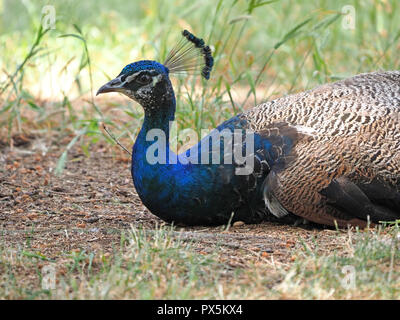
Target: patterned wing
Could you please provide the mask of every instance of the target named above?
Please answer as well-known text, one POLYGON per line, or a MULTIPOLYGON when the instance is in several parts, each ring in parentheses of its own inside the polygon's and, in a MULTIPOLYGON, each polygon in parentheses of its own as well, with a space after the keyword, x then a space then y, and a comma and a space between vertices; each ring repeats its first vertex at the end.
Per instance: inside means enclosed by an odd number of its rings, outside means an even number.
POLYGON ((260 132, 274 123, 285 122, 302 133, 312 137, 312 139, 298 139, 289 156, 291 161, 285 161, 285 165, 273 167, 265 182, 270 209, 279 215, 288 211, 320 224, 347 226, 347 224, 364 225, 368 215, 376 220, 399 217, 398 198, 400 187, 400 72, 389 72, 365 74, 334 83, 321 86, 309 91, 289 96, 266 103, 246 112, 244 116, 250 124, 253 130, 260 132), (390 190, 388 198, 374 199, 369 191, 379 188, 390 190))

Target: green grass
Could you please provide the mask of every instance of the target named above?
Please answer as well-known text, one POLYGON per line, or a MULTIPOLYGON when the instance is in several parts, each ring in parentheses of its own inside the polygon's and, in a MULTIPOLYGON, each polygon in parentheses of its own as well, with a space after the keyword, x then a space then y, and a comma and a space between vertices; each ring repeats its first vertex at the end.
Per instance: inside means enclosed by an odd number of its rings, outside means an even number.
POLYGON ((291 268, 278 288, 286 292, 296 298, 300 297, 306 299, 397 299, 400 295, 400 266, 399 262, 400 252, 400 238, 398 226, 393 229, 382 232, 381 228, 366 232, 347 233, 345 250, 332 251, 328 254, 320 254, 318 245, 311 249, 305 245, 305 250, 291 268), (350 271, 355 277, 347 276, 346 270, 350 271))
POLYGON ((337 231, 333 236, 341 240, 343 245, 335 252, 316 242, 305 243, 298 239, 298 245, 292 250, 296 261, 290 265, 278 262, 274 263, 261 257, 251 260, 246 264, 246 268, 234 267, 221 258, 223 247, 213 246, 210 253, 198 252, 194 242, 185 240, 171 227, 162 227, 152 231, 133 228, 128 232, 122 233, 120 244, 111 255, 98 252, 75 251, 71 252, 62 252, 58 259, 57 263, 30 248, 28 243, 19 248, 11 248, 3 243, 0 249, 0 299, 189 299, 382 299, 397 299, 400 294, 400 272, 399 257, 400 236, 398 224, 391 228, 344 233, 337 231), (54 287, 45 287, 48 266, 52 266, 55 276, 54 287), (343 267, 354 271, 354 282, 347 286, 343 267))
POLYGON ((46 257, 36 253, 31 252, 29 246, 15 250, 3 247, 0 254, 1 283, 0 288, 0 298, 13 299, 41 298, 72 299, 108 299, 123 298, 146 299, 162 298, 185 299, 196 297, 196 292, 206 291, 210 295, 223 273, 227 271, 222 264, 217 262, 214 255, 203 255, 196 253, 191 244, 173 236, 173 230, 169 228, 158 228, 154 231, 146 231, 132 228, 130 232, 122 234, 119 248, 112 255, 92 252, 64 252, 62 258, 63 264, 48 262, 46 257), (56 288, 44 290, 42 286, 44 278, 41 271, 45 265, 52 265, 56 271, 57 284, 56 288), (36 269, 36 274, 27 281, 25 272, 21 272, 20 268, 31 271, 36 269), (213 274, 212 270, 221 270, 213 274))
MULTIPOLYGON (((83 2, 76 0, 55 2, 56 22, 55 29, 41 30, 42 7, 49 1, 26 1, 2 0, 0 4, 2 20, 0 27, 0 140, 9 141, 15 133, 43 136, 57 134, 60 141, 65 141, 64 152, 55 166, 56 172, 61 173, 68 159, 68 150, 78 143, 87 155, 90 151, 90 146, 99 142, 115 143, 101 129, 101 123, 106 123, 116 137, 127 144, 131 143, 140 128, 143 115, 142 108, 126 98, 108 95, 106 101, 93 97, 95 90, 111 78, 115 77, 126 64, 141 59, 163 59, 179 38, 181 29, 188 28, 212 46, 215 58, 215 68, 209 82, 193 77, 177 77, 173 79, 178 105, 176 119, 179 128, 211 129, 240 111, 263 101, 363 72, 399 69, 400 7, 397 0, 379 1, 340 0, 336 1, 281 1, 150 0, 146 1, 104 0, 83 2), (355 8, 355 29, 346 29, 341 9, 349 4, 355 8)), ((196 253, 193 244, 177 239, 170 231, 162 228, 150 233, 135 229, 124 237, 119 248, 110 257, 98 252, 61 252, 62 259, 56 264, 63 272, 59 275, 56 290, 43 290, 41 284, 43 266, 51 263, 27 245, 15 248, 2 243, 0 255, 0 298, 163 298, 168 299, 211 298, 394 298, 399 297, 398 230, 397 226, 390 229, 336 235, 348 243, 347 249, 334 252, 306 244, 292 253, 297 257, 292 264, 261 264, 233 270, 219 260, 219 248, 214 248, 212 254, 203 255, 196 253), (344 289, 340 282, 344 266, 353 266, 357 274, 355 289, 344 289)))

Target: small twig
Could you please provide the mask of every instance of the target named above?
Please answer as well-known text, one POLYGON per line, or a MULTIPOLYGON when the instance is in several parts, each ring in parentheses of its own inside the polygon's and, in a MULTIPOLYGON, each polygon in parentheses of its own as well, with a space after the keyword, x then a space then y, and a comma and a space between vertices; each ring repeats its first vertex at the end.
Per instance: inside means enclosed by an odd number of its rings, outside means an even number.
POLYGON ((105 125, 105 123, 102 123, 102 125, 107 134, 120 146, 123 150, 132 156, 131 152, 126 149, 113 135, 109 132, 105 125))
POLYGON ((234 211, 233 210, 226 226, 224 231, 226 232, 230 230, 229 229, 231 225, 232 220, 234 215, 234 211))

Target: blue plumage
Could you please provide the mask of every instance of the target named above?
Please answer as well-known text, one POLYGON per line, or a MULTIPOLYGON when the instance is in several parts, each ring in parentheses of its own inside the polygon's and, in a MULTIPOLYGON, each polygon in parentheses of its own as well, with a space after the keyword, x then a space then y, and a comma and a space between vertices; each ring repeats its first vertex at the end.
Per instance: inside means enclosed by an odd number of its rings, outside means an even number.
MULTIPOLYGON (((167 221, 173 221, 190 225, 201 224, 220 224, 225 223, 229 220, 231 213, 240 209, 245 212, 241 215, 236 214, 233 220, 243 220, 249 222, 261 221, 262 216, 258 215, 256 208, 252 208, 254 195, 258 193, 261 200, 261 183, 257 183, 257 178, 255 174, 244 176, 235 175, 235 164, 183 164, 178 160, 176 164, 149 164, 146 158, 146 152, 153 142, 145 141, 146 134, 150 128, 154 128, 153 119, 147 118, 133 148, 132 161, 132 175, 136 189, 146 207, 153 213, 167 221), (254 181, 249 181, 251 177, 254 181)), ((241 127, 240 118, 236 117, 222 125, 217 129, 236 129, 241 127)), ((271 145, 259 137, 257 147, 261 150, 271 145)), ((197 153, 201 156, 200 143, 186 152, 188 156, 194 149, 198 149, 197 153)), ((261 167, 258 168, 261 180, 267 172, 262 172, 261 167)), ((268 158, 268 151, 261 154, 260 159, 268 158)), ((223 157, 223 142, 221 142, 221 157, 223 157)), ((168 145, 168 152, 172 153, 168 145)), ((260 210, 265 206, 261 204, 260 210)), ((271 162, 263 170, 267 169, 271 162)))
MULTIPOLYGON (((191 225, 214 225, 227 223, 229 219, 250 222, 257 222, 265 219, 267 213, 263 199, 263 182, 271 167, 282 159, 283 155, 290 152, 289 144, 285 139, 272 143, 269 139, 274 139, 274 134, 252 133, 252 140, 247 141, 249 125, 244 117, 238 115, 224 122, 198 144, 194 146, 181 155, 175 155, 171 150, 169 144, 169 122, 174 119, 176 104, 175 96, 169 77, 170 71, 190 71, 201 66, 203 77, 208 79, 213 63, 210 48, 204 44, 203 40, 197 38, 190 33, 184 31, 183 35, 193 47, 187 49, 185 44, 178 46, 168 58, 166 65, 147 60, 131 63, 124 68, 118 77, 99 89, 99 93, 114 91, 123 93, 141 104, 145 112, 144 122, 133 148, 131 173, 136 190, 144 205, 154 214, 166 221, 191 225), (251 143, 254 147, 251 154, 254 170, 247 174, 238 174, 239 170, 244 168, 247 163, 238 163, 233 156, 233 162, 225 161, 226 153, 225 144, 234 150, 230 140, 226 141, 223 136, 217 136, 221 131, 239 140, 242 155, 247 151, 246 144, 251 143), (148 139, 154 129, 162 133, 162 139, 167 142, 165 151, 158 150, 152 156, 167 159, 164 163, 149 161, 149 153, 157 139, 148 139), (196 55, 200 55, 200 62, 193 60, 196 55), (278 153, 272 146, 281 146, 278 153), (187 52, 194 52, 188 59, 187 52), (186 161, 191 157, 197 161, 186 161), (182 54, 182 48, 186 48, 182 54)), ((273 221, 273 216, 269 215, 273 221)))
POLYGON ((149 60, 143 60, 141 61, 140 61, 129 64, 123 68, 120 74, 128 74, 136 72, 143 70, 156 70, 167 75, 169 74, 169 70, 162 64, 155 61, 149 60))
MULTIPOLYGON (((225 224, 234 212, 232 221, 258 222, 266 218, 265 205, 262 199, 262 183, 270 168, 278 158, 272 149, 272 145, 269 141, 258 134, 254 135, 255 150, 257 150, 257 162, 254 167, 254 172, 248 175, 238 175, 234 172, 238 164, 211 164, 211 153, 209 153, 209 164, 182 164, 178 156, 177 163, 155 164, 149 164, 146 158, 147 149, 155 142, 146 140, 146 135, 151 129, 158 128, 168 132, 168 123, 163 123, 164 116, 161 112, 157 118, 145 117, 144 123, 133 148, 132 161, 132 175, 135 187, 144 204, 150 211, 166 221, 191 225, 225 224)), ((244 135, 247 124, 239 115, 218 126, 216 131, 242 129, 244 135)), ((188 157, 192 152, 198 155, 199 163, 204 151, 201 147, 203 141, 209 140, 210 150, 212 150, 210 135, 185 152, 188 157)), ((220 140, 220 159, 224 159, 224 140, 220 140)), ((171 105, 159 106, 163 110, 174 110, 175 106, 171 100, 171 105)), ((167 144, 167 154, 174 155, 167 144)))

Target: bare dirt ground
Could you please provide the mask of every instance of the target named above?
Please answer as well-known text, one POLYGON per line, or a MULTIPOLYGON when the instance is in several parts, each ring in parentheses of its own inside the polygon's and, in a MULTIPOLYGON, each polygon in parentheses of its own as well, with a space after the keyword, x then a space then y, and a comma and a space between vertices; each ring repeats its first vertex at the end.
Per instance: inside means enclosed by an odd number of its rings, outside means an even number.
MULTIPOLYGON (((128 155, 115 146, 97 144, 92 147, 89 158, 77 146, 69 152, 67 165, 61 176, 54 175, 54 169, 63 150, 59 145, 66 145, 72 137, 66 137, 56 143, 42 138, 18 136, 13 139, 13 148, 4 143, 0 144, 0 233, 3 242, 12 247, 20 247, 29 240, 31 248, 51 259, 57 260, 61 252, 78 250, 110 252, 118 246, 122 231, 135 227, 139 227, 151 230, 165 223, 145 209, 136 193, 130 175, 130 160, 128 155)), ((192 241, 199 253, 206 253, 217 248, 221 259, 237 267, 245 267, 247 262, 267 258, 285 264, 289 264, 296 259, 295 253, 297 249, 302 250, 304 242, 313 247, 316 240, 323 249, 333 251, 344 248, 343 240, 336 231, 309 227, 298 227, 266 222, 254 226, 236 222, 233 226, 207 227, 177 227, 175 233, 185 240, 192 241)))

